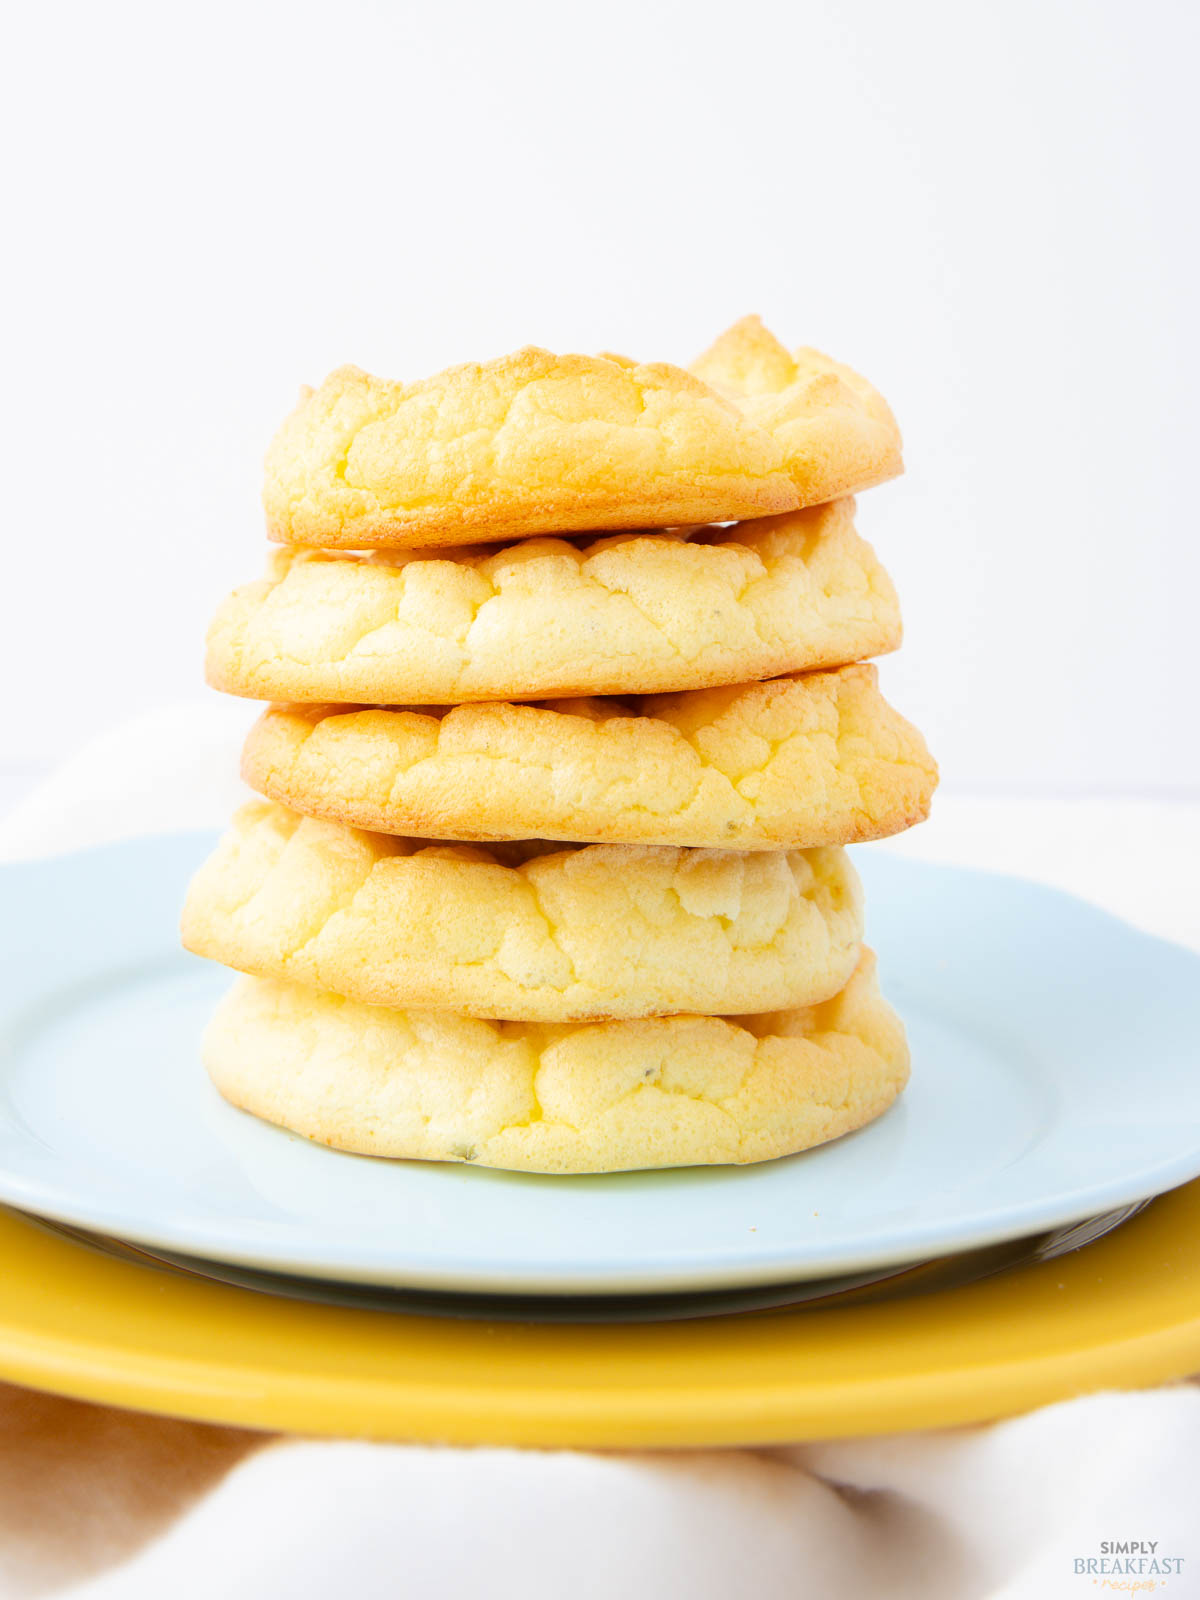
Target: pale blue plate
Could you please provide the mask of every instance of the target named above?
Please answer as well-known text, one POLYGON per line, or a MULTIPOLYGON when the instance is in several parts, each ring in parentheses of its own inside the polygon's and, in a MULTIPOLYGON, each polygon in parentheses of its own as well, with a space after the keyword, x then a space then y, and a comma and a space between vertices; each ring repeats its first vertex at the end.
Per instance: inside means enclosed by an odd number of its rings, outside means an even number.
POLYGON ((1019 880, 904 861, 870 849, 855 853, 866 884, 870 943, 878 950, 885 990, 909 1024, 914 1078, 900 1102, 875 1124, 824 1148, 763 1166, 560 1179, 354 1157, 327 1151, 228 1108, 207 1082, 198 1059, 198 1036, 229 975, 180 951, 175 928, 186 879, 213 843, 205 834, 143 840, 0 870, 0 1200, 55 1220, 166 1250, 273 1271, 378 1285, 513 1294, 625 1293, 726 1288, 853 1273, 980 1246, 1068 1223, 1175 1186, 1200 1173, 1200 957, 1147 936, 1069 896, 1019 880))

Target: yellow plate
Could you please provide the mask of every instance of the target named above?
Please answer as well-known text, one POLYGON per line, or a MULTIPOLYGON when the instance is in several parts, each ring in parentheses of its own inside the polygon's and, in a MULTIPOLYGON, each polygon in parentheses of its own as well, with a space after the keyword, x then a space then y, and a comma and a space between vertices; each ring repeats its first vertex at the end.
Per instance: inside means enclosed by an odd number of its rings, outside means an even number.
POLYGON ((0 1214, 0 1375, 34 1387, 143 1410, 267 1429, 394 1439, 573 1447, 657 1447, 748 1444, 956 1424, 995 1418, 1090 1390, 1155 1384, 1200 1368, 1200 1184, 1199 1180, 1159 1199, 1124 1226, 1074 1254, 964 1286, 900 1299, 668 1323, 594 1326, 472 1322, 301 1303, 174 1274, 106 1256, 11 1214, 0 1214))

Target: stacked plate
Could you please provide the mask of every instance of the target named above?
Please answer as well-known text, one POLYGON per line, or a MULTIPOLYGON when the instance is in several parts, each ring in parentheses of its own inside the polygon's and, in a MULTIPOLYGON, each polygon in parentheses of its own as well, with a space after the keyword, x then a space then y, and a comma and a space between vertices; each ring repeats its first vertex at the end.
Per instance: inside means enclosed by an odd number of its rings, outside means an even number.
MULTIPOLYGON (((1152 1381, 1200 1364, 1200 1270, 1194 1185, 1089 1245, 1133 1207, 1200 1172, 1199 962, 1066 895, 1020 881, 874 856, 864 867, 877 931, 922 1069, 890 1116, 820 1150, 760 1166, 555 1178, 334 1154, 228 1107, 197 1068, 198 1038, 222 976, 176 948, 178 895, 212 840, 194 835, 138 841, 4 870, 3 1016, 6 1051, 0 1086, 0 1198, 28 1214, 122 1245, 122 1262, 11 1220, 0 1303, 0 1367, 19 1380, 157 1408, 256 1424, 585 1443, 801 1436, 805 1431, 963 1419, 1096 1383, 1152 1381), (622 1321, 610 1338, 661 1339, 669 1325, 702 1329, 713 1344, 685 1426, 665 1402, 679 1350, 661 1350, 662 1380, 583 1421, 560 1385, 605 1389, 592 1345, 556 1345, 567 1378, 547 1367, 541 1405, 505 1390, 505 1362, 525 1363, 546 1322, 622 1321), (476 1428, 446 1422, 471 1375, 467 1352, 416 1407, 411 1368, 436 1313, 472 1317, 480 1335, 507 1318, 516 1343, 488 1346, 490 1409, 475 1395, 476 1428), (727 1379, 762 1340, 806 1366, 783 1365, 770 1414, 728 1412, 727 1379), (393 1357, 371 1399, 337 1391, 349 1348, 381 1339, 393 1357), (971 1338, 987 1327, 1023 1378, 964 1392, 960 1364, 983 1360, 971 1338), (833 1341, 842 1363, 854 1356, 861 1403, 833 1419, 829 1376, 809 1346, 833 1341), (916 1338, 929 1340, 918 1393, 880 1413, 916 1338), (316 1417, 310 1396, 318 1378, 337 1392, 316 1417), (795 1311, 718 1317, 790 1304, 795 1311)), ((597 1328, 559 1327, 561 1340, 597 1336, 597 1328)))

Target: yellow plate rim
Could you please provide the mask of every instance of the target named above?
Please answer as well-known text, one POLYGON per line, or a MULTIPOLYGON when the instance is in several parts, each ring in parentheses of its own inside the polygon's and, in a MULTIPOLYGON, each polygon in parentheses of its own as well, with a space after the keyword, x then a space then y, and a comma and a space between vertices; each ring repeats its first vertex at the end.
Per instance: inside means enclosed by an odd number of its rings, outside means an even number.
POLYGON ((955 1288, 854 1306, 781 1310, 658 1324, 528 1324, 454 1320, 298 1302, 140 1266, 55 1235, 16 1213, 0 1213, 0 1374, 18 1383, 107 1404, 213 1422, 296 1433, 478 1444, 597 1448, 748 1445, 981 1422, 1099 1388, 1151 1386, 1200 1368, 1200 1184, 1199 1179, 1162 1197, 1122 1227, 1072 1255, 955 1288))

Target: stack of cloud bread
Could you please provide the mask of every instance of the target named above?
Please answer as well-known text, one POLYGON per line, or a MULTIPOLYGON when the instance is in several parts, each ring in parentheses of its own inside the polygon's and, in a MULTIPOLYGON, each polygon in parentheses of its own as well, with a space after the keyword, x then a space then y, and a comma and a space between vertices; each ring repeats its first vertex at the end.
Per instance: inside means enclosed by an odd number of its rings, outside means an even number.
POLYGON ((220 1092, 241 1108, 328 1145, 370 1154, 560 1174, 763 1160, 810 1148, 868 1122, 893 1102, 909 1074, 904 1029, 878 992, 857 877, 842 846, 903 831, 926 816, 937 773, 920 735, 882 699, 869 658, 899 646, 900 618, 892 584, 855 528, 852 494, 901 471, 899 431, 885 402, 860 376, 810 349, 791 355, 753 318, 731 328, 691 369, 531 350, 405 385, 344 367, 303 397, 268 451, 265 499, 270 536, 283 545, 264 579, 233 592, 209 631, 208 678, 223 691, 272 702, 245 745, 243 775, 258 793, 191 886, 183 920, 186 945, 243 973, 207 1032, 204 1061, 220 1092))

